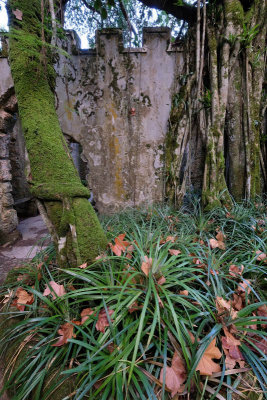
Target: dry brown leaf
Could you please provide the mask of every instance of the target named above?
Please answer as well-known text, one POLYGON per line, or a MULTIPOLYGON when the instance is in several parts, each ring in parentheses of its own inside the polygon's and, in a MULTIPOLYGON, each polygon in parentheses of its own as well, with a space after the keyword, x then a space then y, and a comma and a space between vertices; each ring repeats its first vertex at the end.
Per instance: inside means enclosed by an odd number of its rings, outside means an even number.
POLYGON ((158 280, 157 282, 159 285, 163 285, 166 281, 166 278, 162 275, 158 280))
POLYGON ((221 231, 219 231, 216 236, 216 239, 211 239, 209 240, 210 246, 212 249, 217 248, 222 249, 220 250, 225 250, 225 245, 224 241, 225 237, 221 231))
POLYGON ((172 249, 167 250, 169 251, 170 255, 179 256, 177 255, 181 254, 181 251, 180 250, 172 249))
MULTIPOLYGON (((178 354, 179 353, 175 352, 172 361, 171 367, 166 367, 165 379, 165 383, 167 387, 171 392, 171 396, 173 397, 178 393, 183 391, 183 384, 186 379, 186 375, 187 376, 184 362, 178 354)), ((163 384, 164 369, 163 367, 161 370, 159 381, 163 384)))
POLYGON ((223 349, 226 356, 225 362, 226 364, 226 368, 229 369, 233 369, 235 366, 237 361, 242 369, 243 366, 244 368, 244 360, 243 356, 238 347, 241 343, 238 339, 237 339, 230 333, 226 327, 223 328, 225 336, 222 336, 221 340, 223 349))
POLYGON ((84 263, 77 268, 79 268, 83 269, 87 268, 87 263, 84 263))
POLYGON ((148 276, 152 266, 153 261, 152 258, 148 258, 147 256, 144 256, 144 260, 141 266, 141 270, 143 271, 146 276, 148 276))
POLYGON ((16 10, 12 10, 12 12, 18 20, 22 21, 23 13, 21 10, 17 9, 16 10))
MULTIPOLYGON (((105 330, 106 329, 104 328, 109 326, 109 323, 105 309, 102 309, 99 314, 98 316, 98 320, 96 324, 96 329, 99 331, 104 333, 105 330)), ((108 313, 110 317, 114 312, 114 310, 109 310, 108 308, 108 313)), ((111 322, 115 322, 112 320, 111 318, 111 322)))
POLYGON ((68 339, 75 338, 76 336, 73 331, 74 331, 74 323, 78 326, 77 321, 72 321, 72 323, 68 322, 60 326, 58 333, 60 336, 57 342, 51 346, 58 347, 59 347, 67 343, 68 339))
MULTIPOLYGON (((250 339, 255 345, 258 349, 262 351, 266 356, 267 354, 267 342, 266 338, 252 338, 254 339, 250 339)), ((254 352, 255 350, 251 345, 251 347, 254 352)))
POLYGON ((126 251, 127 247, 130 246, 130 242, 126 241, 124 241, 126 234, 120 234, 119 236, 115 238, 115 245, 114 245, 111 243, 109 243, 109 245, 114 254, 118 256, 121 256, 122 253, 126 251))
POLYGON ((243 305, 243 298, 239 295, 235 293, 233 295, 233 300, 231 302, 232 307, 237 310, 239 311, 244 308, 243 305))
POLYGON ((232 319, 238 318, 237 317, 237 311, 234 310, 231 302, 229 301, 224 300, 222 297, 217 296, 216 299, 216 308, 219 314, 223 314, 226 312, 230 315, 232 319))
POLYGON ((47 296, 51 294, 52 294, 52 299, 54 300, 58 297, 60 297, 67 293, 66 292, 64 286, 62 285, 57 284, 55 281, 50 281, 49 283, 50 287, 47 285, 46 284, 46 288, 43 294, 43 296, 47 296), (52 290, 52 292, 50 289, 51 286, 52 290))
POLYGON ((223 242, 225 238, 225 235, 221 232, 223 231, 219 231, 216 236, 216 238, 219 242, 223 242))
POLYGON ((85 324, 84 323, 89 317, 89 316, 93 314, 95 312, 90 308, 86 308, 82 310, 81 314, 80 314, 82 318, 81 320, 81 324, 85 324))
POLYGON ((179 292, 180 295, 188 296, 189 293, 188 290, 182 290, 180 291, 179 292))
POLYGON ((257 250, 256 253, 258 255, 257 258, 258 261, 264 261, 262 262, 267 263, 267 255, 260 250, 257 250))
POLYGON ((25 306, 28 305, 32 304, 34 301, 34 297, 32 293, 29 293, 25 290, 21 288, 18 288, 16 292, 16 298, 12 304, 12 305, 16 306, 19 311, 23 311, 25 310, 25 306))
POLYGON ((248 280, 244 280, 240 283, 239 284, 237 288, 237 291, 242 292, 247 292, 248 295, 251 291, 251 282, 248 280))
POLYGON ((220 351, 216 346, 216 338, 214 338, 207 348, 202 357, 199 363, 195 369, 200 371, 200 375, 206 375, 211 376, 214 372, 218 372, 222 371, 220 365, 214 362, 213 359, 220 359, 222 355, 220 351))
MULTIPOLYGON (((267 317, 267 305, 265 304, 261 306, 257 309, 257 314, 258 316, 267 317)), ((267 329, 267 324, 261 324, 261 326, 263 329, 267 329)))
POLYGON ((229 274, 232 276, 237 277, 239 274, 241 277, 244 269, 244 266, 242 265, 239 266, 235 265, 230 265, 229 270, 229 274))
POLYGON ((174 243, 176 241, 176 237, 174 236, 167 236, 166 238, 166 242, 171 241, 169 242, 174 243))

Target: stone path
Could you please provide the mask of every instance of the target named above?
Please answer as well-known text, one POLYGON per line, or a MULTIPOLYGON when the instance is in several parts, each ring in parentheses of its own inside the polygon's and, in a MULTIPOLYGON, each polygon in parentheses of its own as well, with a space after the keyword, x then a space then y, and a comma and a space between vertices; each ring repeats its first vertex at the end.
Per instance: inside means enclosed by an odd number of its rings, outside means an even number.
POLYGON ((0 285, 2 284, 9 270, 16 266, 21 264, 26 261, 27 261, 35 256, 37 252, 47 244, 49 240, 48 237, 48 232, 46 227, 40 215, 25 219, 20 222, 18 228, 22 235, 22 239, 18 240, 16 243, 9 246, 5 245, 0 247, 0 285))

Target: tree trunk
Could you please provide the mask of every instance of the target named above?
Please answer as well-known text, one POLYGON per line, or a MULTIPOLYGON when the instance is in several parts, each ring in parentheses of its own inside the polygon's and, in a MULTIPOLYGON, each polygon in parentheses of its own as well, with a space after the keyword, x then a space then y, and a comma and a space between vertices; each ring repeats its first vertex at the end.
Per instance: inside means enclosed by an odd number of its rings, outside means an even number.
POLYGON ((55 101, 53 90, 55 78, 55 74, 51 60, 51 51, 49 46, 45 41, 46 28, 44 24, 46 10, 44 6, 43 0, 9 0, 10 35, 10 48, 9 57, 16 95, 18 100, 19 112, 25 137, 27 151, 30 163, 30 170, 27 176, 31 191, 37 199, 40 211, 50 231, 58 253, 58 260, 61 265, 70 265, 75 266, 88 261, 92 261, 107 244, 106 238, 95 213, 89 201, 89 190, 82 185, 70 155, 59 124, 54 105, 55 101))
POLYGON ((199 17, 191 32, 194 36, 197 28, 196 59, 194 63, 195 52, 191 53, 191 69, 187 75, 191 77, 175 96, 170 117, 169 131, 166 140, 167 197, 179 204, 186 190, 181 179, 184 174, 182 159, 186 144, 195 136, 200 133, 205 144, 206 159, 203 168, 202 202, 206 208, 230 204, 232 196, 237 202, 244 198, 251 200, 261 193, 261 188, 266 187, 266 159, 264 155, 264 138, 260 139, 266 105, 262 104, 263 81, 266 65, 266 12, 265 1, 254 1, 250 8, 243 6, 239 0, 224 0, 220 6, 209 3, 207 13, 207 24, 202 16, 201 30, 206 29, 205 56, 206 60, 202 83, 198 73, 200 62, 199 58, 200 38, 199 17), (190 103, 193 107, 190 115, 187 114, 190 103), (197 72, 195 81, 190 80, 197 72), (190 126, 191 132, 187 132, 190 126))

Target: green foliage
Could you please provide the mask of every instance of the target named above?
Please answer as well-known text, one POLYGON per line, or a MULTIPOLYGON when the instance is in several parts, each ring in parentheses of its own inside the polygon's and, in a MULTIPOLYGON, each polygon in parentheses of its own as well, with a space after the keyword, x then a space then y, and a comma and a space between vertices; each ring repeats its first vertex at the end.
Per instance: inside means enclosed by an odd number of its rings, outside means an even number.
POLYGON ((211 108, 212 96, 212 91, 209 89, 205 89, 205 91, 202 98, 198 100, 200 101, 200 102, 203 106, 203 108, 207 109, 211 108))
POLYGON ((128 0, 123 2, 126 11, 132 24, 135 27, 136 35, 129 31, 129 27, 120 8, 118 0, 112 2, 109 0, 88 0, 87 2, 91 8, 96 10, 95 12, 91 11, 83 5, 82 0, 70 0, 67 5, 66 12, 66 27, 74 29, 81 35, 87 35, 88 42, 90 47, 95 47, 95 33, 96 29, 115 27, 122 29, 124 33, 124 39, 125 45, 138 46, 142 46, 142 31, 143 27, 156 26, 167 26, 171 28, 173 36, 177 36, 181 23, 174 17, 169 15, 163 11, 152 10, 135 0, 132 1, 128 0))
POLYGON ((264 340, 266 333, 262 327, 266 322, 266 317, 256 316, 255 311, 265 299, 266 289, 264 261, 257 261, 257 250, 264 251, 267 239, 266 224, 266 205, 260 201, 256 204, 244 205, 235 204, 231 210, 219 208, 208 213, 202 211, 196 200, 190 209, 174 211, 167 207, 127 212, 102 219, 111 243, 120 233, 127 232, 126 240, 134 245, 130 259, 126 251, 117 256, 109 250, 102 258, 85 268, 72 268, 61 270, 55 266, 51 249, 39 256, 29 265, 13 271, 12 276, 3 288, 2 295, 9 294, 9 304, 4 305, 1 344, 1 350, 11 362, 6 365, 9 376, 5 388, 16 390, 16 400, 48 399, 53 395, 54 400, 63 398, 60 389, 68 386, 66 396, 72 392, 73 399, 156 399, 159 392, 162 400, 171 398, 166 385, 161 388, 158 384, 161 370, 168 365, 175 351, 183 357, 187 371, 185 391, 191 390, 190 397, 199 400, 210 399, 210 391, 226 399, 247 398, 254 393, 261 394, 266 376, 263 353, 257 350, 250 325, 257 325, 257 337, 264 340), (217 337, 217 345, 221 350, 222 323, 229 329, 234 326, 242 344, 241 350, 252 372, 226 374, 224 356, 220 361, 222 372, 218 376, 203 378, 196 370, 198 363, 211 340, 217 337), (222 319, 217 310, 215 300, 218 296, 229 302, 240 284, 244 279, 252 290, 243 296, 243 307, 234 320, 228 313, 222 319), (18 286, 34 295, 34 302, 26 306, 25 311, 18 311, 12 304, 18 286), (74 325, 74 335, 64 346, 52 347, 58 337, 57 330, 66 322, 74 325), (43 296, 44 290, 51 280, 64 285, 66 294, 53 300, 51 296, 43 296), (225 235, 225 250, 211 248, 210 239, 215 237, 217 228, 225 235), (97 324, 101 310, 113 310, 104 332, 98 331, 97 324), (81 326, 75 323, 81 319, 81 311, 89 307, 95 311, 81 326), (234 277, 229 274, 229 268, 232 264, 244 266, 242 276, 234 277), (151 270, 146 277, 141 268, 146 256, 151 259, 151 270), (170 254, 170 248, 182 252, 177 256, 170 254), (190 340, 188 330, 194 335, 195 343, 190 340), (158 283, 161 277, 165 277, 165 283, 158 283), (23 348, 23 355, 16 361, 23 348), (180 292, 188 290, 188 295, 180 292))
POLYGON ((251 46, 253 40, 257 35, 259 31, 259 25, 256 25, 252 27, 249 27, 248 24, 243 24, 243 30, 241 35, 240 36, 240 40, 242 47, 247 48, 251 46))

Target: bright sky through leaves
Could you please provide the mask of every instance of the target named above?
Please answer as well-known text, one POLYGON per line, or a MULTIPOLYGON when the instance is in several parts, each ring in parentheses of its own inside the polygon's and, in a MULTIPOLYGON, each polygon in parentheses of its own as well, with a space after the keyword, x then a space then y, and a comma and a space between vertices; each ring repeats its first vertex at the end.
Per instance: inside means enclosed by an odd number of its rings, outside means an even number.
POLYGON ((7 30, 8 26, 8 20, 6 11, 5 6, 5 1, 1 0, 0 1, 0 31, 3 30, 7 30))

